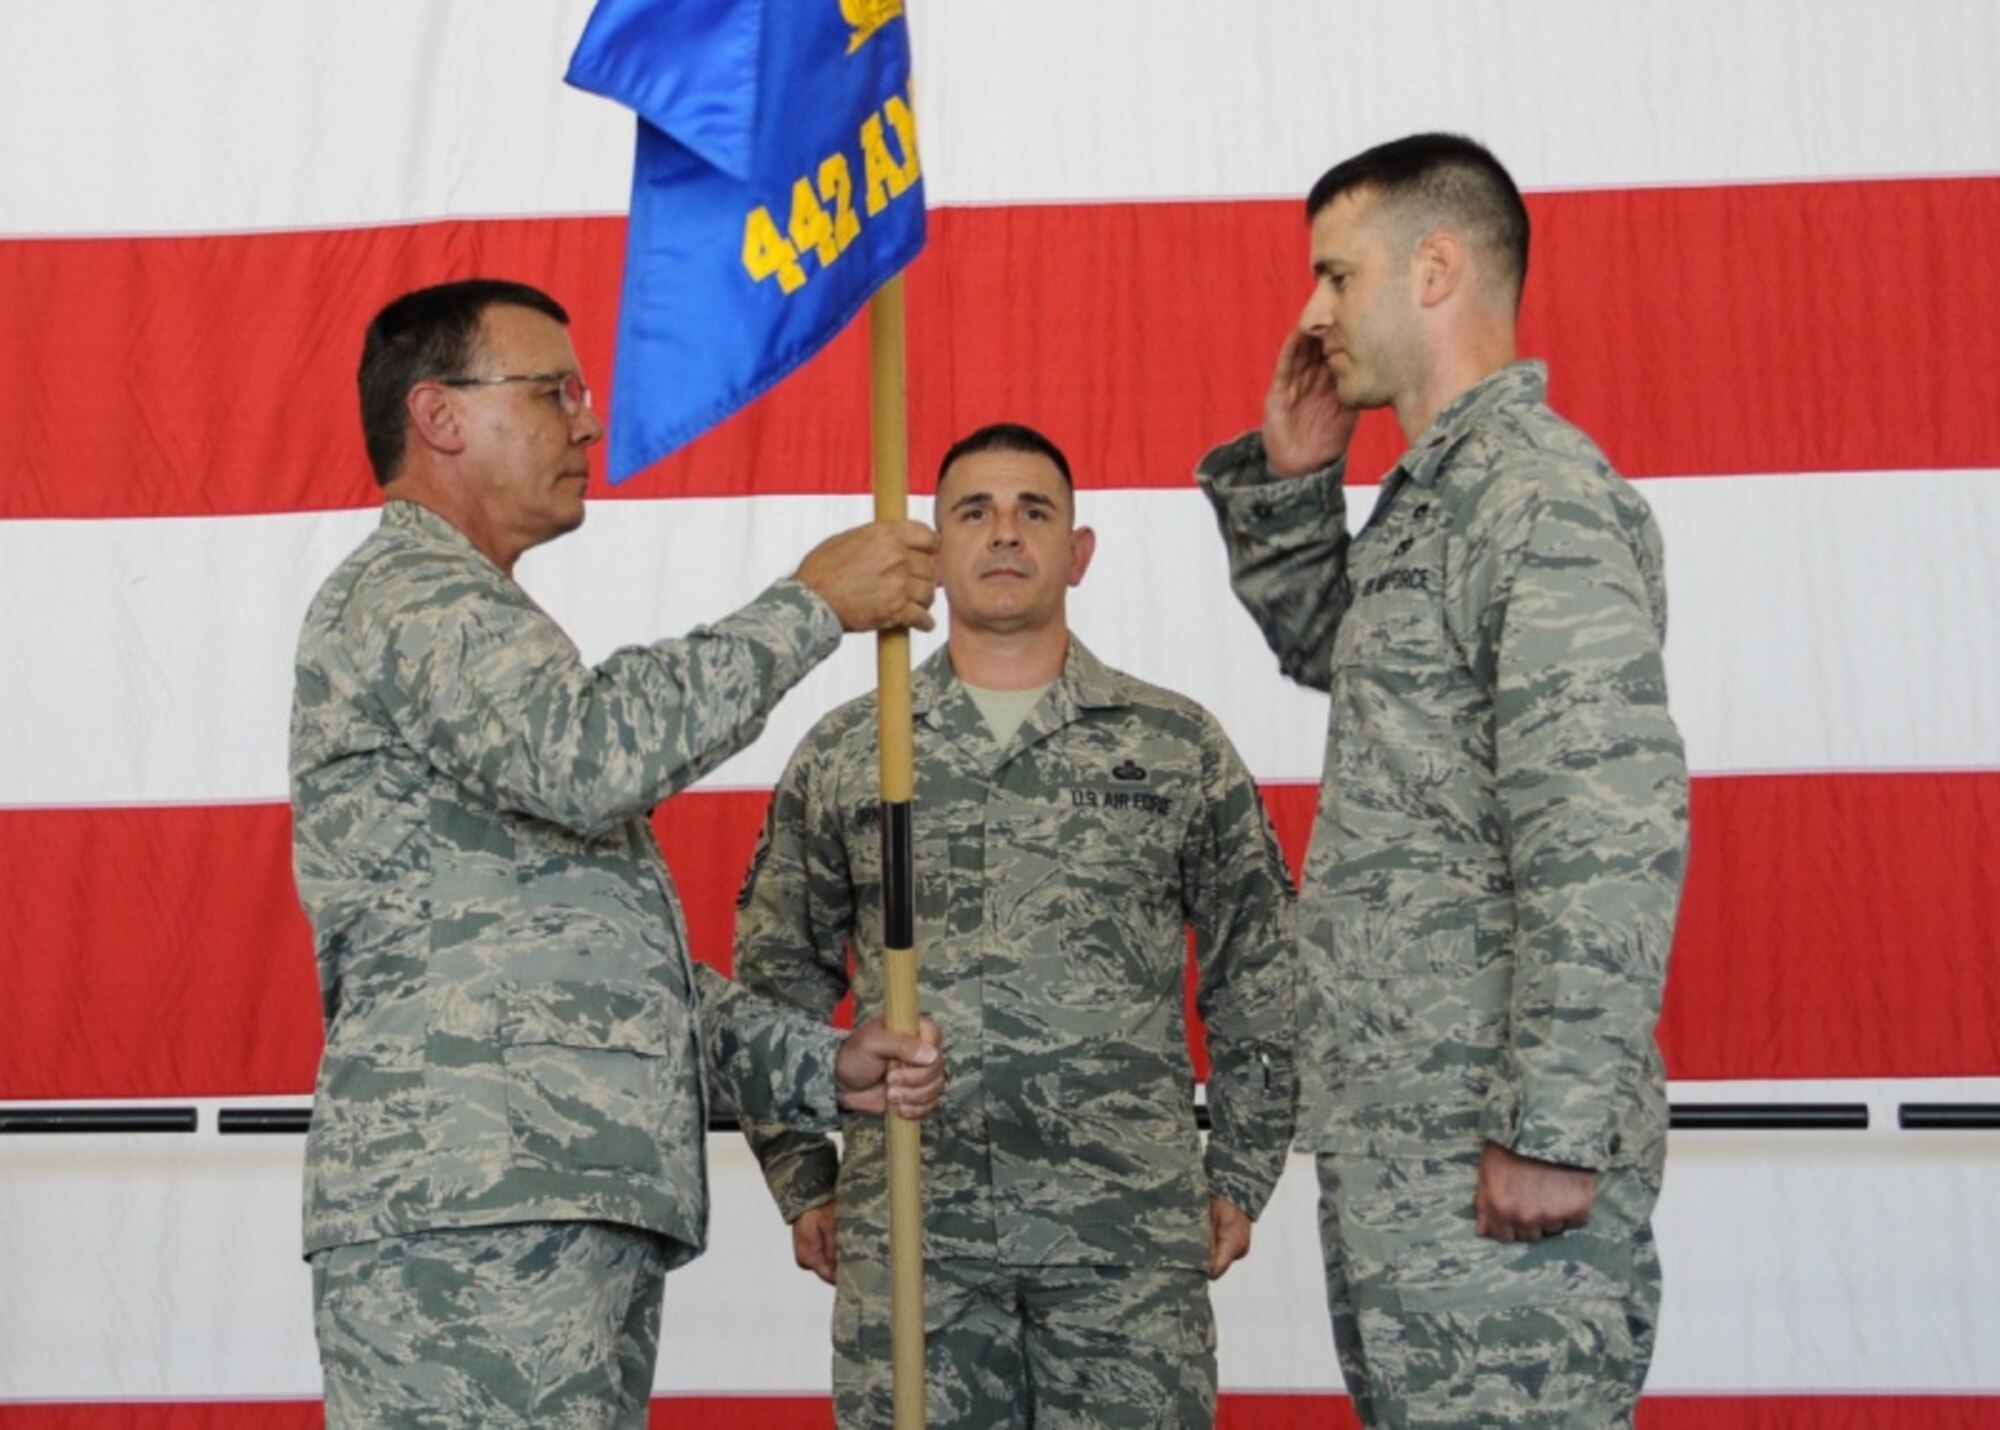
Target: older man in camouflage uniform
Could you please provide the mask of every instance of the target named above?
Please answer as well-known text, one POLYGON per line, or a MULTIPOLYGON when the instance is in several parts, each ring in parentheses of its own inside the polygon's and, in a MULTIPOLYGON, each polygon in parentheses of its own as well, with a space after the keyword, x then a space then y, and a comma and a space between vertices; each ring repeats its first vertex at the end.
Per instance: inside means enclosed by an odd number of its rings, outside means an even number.
MULTIPOLYGON (((1105 667, 1068 632, 1064 597, 1088 567, 1095 536, 1075 524, 1067 461, 1039 432, 1006 424, 974 432, 945 457, 935 503, 951 637, 914 677, 916 912, 923 1003, 953 1039, 953 1087, 924 1141, 928 1410, 937 1427, 1209 1425, 1215 1402, 1214 1332, 1205 1283, 1247 1250, 1251 1228, 1282 1168, 1292 1127, 1294 986, 1290 884, 1252 782, 1215 720, 1192 702, 1105 667), (1188 924, 1193 924, 1211 1068, 1207 1094, 1213 1129, 1205 1157, 1198 1141, 1183 1014, 1188 924)), ((824 1016, 851 986, 863 1013, 881 1006, 881 860, 876 814, 875 702, 869 697, 834 712, 805 739, 782 779, 742 896, 736 947, 738 977, 824 1016)), ((880 1126, 850 1121, 841 1158, 824 1138, 758 1128, 752 1137, 802 1262, 836 1283, 834 1401, 843 1427, 889 1425, 886 1163, 880 1126)))
POLYGON ((1584 435, 1547 408, 1541 365, 1515 361, 1514 321, 1527 258, 1527 215, 1511 179, 1485 149, 1455 136, 1421 135, 1373 149, 1329 171, 1308 199, 1315 290, 1281 355, 1261 429, 1207 455, 1198 475, 1221 520, 1236 589, 1293 679, 1332 694, 1324 785, 1302 893, 1302 1141, 1320 1154, 1322 1228, 1335 1337, 1347 1382, 1368 1425, 1628 1425, 1651 1355, 1660 1276, 1648 1219, 1660 1188, 1667 1125, 1662 1062, 1653 1036, 1684 861, 1686 790, 1682 744, 1666 707, 1662 543, 1647 507, 1584 435), (1367 527, 1350 543, 1343 497, 1344 455, 1360 408, 1392 406, 1410 448, 1384 482, 1367 527))
POLYGON ((511 577, 518 556, 582 522, 587 449, 601 437, 558 306, 534 288, 479 279, 413 292, 385 308, 368 330, 360 376, 365 435, 386 500, 381 526, 332 575, 311 605, 299 644, 291 752, 297 884, 315 932, 327 1038, 306 1152, 305 1222, 330 1423, 336 1426, 644 1426, 666 1270, 698 1254, 706 1236, 704 1133, 709 1069, 741 1105, 807 1125, 829 1125, 836 1106, 919 1115, 941 1095, 941 1064, 915 1040, 873 1026, 847 1039, 690 964, 678 902, 646 820, 652 806, 749 741, 783 691, 837 646, 842 629, 928 622, 933 536, 915 523, 859 529, 822 544, 798 570, 730 617, 683 639, 619 651, 594 670, 511 577))

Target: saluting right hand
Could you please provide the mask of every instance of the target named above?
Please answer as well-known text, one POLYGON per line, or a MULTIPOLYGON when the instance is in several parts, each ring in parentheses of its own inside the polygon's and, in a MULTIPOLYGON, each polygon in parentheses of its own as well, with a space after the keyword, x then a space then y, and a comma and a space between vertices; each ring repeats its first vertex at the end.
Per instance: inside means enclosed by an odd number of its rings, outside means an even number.
POLYGON ((1360 413, 1341 404, 1318 337, 1296 328, 1284 342, 1265 403, 1262 437, 1267 463, 1278 475, 1297 476, 1323 468, 1346 453, 1360 413))
POLYGON ((805 558, 795 576, 833 608, 846 631, 861 631, 912 626, 929 632, 935 625, 927 610, 935 597, 937 534, 922 523, 908 520, 893 522, 874 522, 837 534, 818 545, 805 558))

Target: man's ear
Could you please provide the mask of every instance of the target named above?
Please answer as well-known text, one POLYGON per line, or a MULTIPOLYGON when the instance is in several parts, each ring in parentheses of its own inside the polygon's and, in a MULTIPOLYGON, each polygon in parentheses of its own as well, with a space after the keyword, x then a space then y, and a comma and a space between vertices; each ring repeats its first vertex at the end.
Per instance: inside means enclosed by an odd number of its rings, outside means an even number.
POLYGON ((1450 298, 1467 280, 1468 249, 1460 235, 1447 230, 1438 230, 1421 239, 1416 246, 1413 266, 1417 279, 1419 304, 1432 308, 1450 298))
POLYGON ((1094 528, 1080 527, 1073 530, 1071 537, 1071 552, 1067 580, 1069 586, 1076 587, 1081 583, 1093 557, 1096 543, 1094 528))
POLYGON ((449 388, 435 382, 420 382, 411 389, 405 400, 405 408, 413 435, 428 447, 441 452, 457 453, 463 450, 466 440, 460 424, 462 409, 449 388))

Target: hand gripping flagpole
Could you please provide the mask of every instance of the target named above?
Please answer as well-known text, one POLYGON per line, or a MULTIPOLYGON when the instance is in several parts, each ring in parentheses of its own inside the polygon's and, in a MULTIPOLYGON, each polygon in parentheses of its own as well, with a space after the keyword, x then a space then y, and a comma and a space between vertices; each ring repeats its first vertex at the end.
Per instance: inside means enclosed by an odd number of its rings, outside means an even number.
MULTIPOLYGON (((878 633, 878 709, 884 920, 884 1020, 891 1030, 918 1032, 917 952, 914 946, 914 859, 911 821, 914 791, 909 631, 898 629, 878 633)), ((893 1430, 922 1430, 926 1423, 920 1139, 920 1125, 889 1112, 885 1117, 889 1180, 893 1430)), ((875 515, 878 520, 906 520, 908 491, 903 276, 897 272, 870 299, 872 453, 875 515)))

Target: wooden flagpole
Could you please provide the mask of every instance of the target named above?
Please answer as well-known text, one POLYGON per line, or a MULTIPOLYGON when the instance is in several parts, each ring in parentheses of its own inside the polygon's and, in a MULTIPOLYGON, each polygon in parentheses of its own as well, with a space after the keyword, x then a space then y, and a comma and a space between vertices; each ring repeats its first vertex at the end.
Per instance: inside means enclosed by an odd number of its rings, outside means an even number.
MULTIPOLYGON (((910 644, 907 629, 878 633, 878 727, 883 854, 884 974, 884 1020, 889 1028, 914 1034, 918 1029, 917 954, 914 944, 914 864, 911 817, 914 795, 910 644)), ((889 1112, 885 1117, 889 1181, 893 1430, 922 1430, 926 1424, 920 1140, 920 1125, 889 1112)), ((872 454, 875 517, 879 520, 904 520, 908 514, 908 465, 903 275, 898 272, 870 300, 872 454)))

